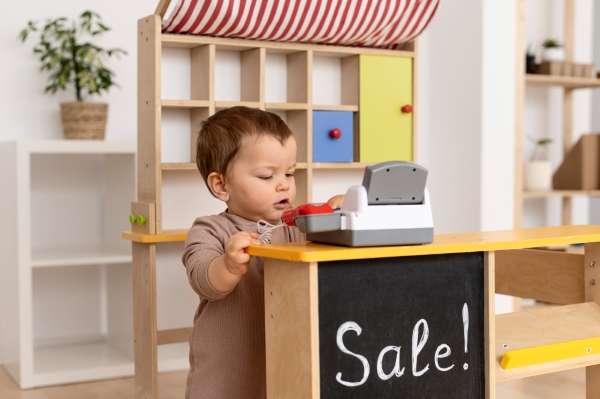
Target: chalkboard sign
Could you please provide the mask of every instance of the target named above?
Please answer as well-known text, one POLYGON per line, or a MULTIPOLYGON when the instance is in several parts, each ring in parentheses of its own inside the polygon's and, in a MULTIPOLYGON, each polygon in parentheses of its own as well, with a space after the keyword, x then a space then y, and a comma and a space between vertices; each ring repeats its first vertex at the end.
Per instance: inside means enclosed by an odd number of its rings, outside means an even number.
POLYGON ((478 399, 485 398, 483 253, 441 255, 342 261, 320 263, 318 272, 319 294, 319 346, 321 399, 413 398, 478 399))

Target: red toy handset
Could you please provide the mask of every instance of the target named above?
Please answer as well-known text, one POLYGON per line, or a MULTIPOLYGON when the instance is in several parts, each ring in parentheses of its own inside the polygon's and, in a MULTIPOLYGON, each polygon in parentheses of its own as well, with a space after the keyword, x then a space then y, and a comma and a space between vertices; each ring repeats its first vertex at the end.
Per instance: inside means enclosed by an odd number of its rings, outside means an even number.
POLYGON ((292 209, 285 211, 282 216, 282 219, 284 223, 290 226, 295 226, 295 218, 302 215, 323 214, 328 214, 334 212, 331 206, 327 202, 322 204, 304 204, 292 209))

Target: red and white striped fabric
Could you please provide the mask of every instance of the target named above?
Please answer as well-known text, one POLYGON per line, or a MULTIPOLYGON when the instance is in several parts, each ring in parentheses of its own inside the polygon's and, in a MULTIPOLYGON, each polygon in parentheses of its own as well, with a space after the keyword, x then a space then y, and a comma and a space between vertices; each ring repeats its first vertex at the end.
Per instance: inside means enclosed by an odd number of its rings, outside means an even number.
POLYGON ((180 0, 170 15, 163 22, 163 33, 178 33, 288 42, 301 42, 372 47, 393 47, 413 39, 421 33, 429 23, 436 11, 439 0, 180 0))

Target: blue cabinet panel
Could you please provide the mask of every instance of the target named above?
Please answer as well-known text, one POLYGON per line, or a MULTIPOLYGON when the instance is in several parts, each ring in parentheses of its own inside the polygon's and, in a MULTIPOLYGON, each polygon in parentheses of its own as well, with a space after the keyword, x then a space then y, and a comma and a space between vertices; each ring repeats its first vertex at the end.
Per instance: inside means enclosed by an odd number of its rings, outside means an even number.
POLYGON ((313 111, 313 162, 353 162, 353 146, 354 142, 353 121, 353 113, 345 111, 313 111), (335 129, 339 129, 340 134, 338 138, 332 138, 330 132, 335 129))

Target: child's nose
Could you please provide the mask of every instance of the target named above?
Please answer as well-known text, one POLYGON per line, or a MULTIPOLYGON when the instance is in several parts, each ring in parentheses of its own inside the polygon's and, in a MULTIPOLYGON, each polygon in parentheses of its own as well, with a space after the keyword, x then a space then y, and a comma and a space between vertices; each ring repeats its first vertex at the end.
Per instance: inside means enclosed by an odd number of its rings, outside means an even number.
POLYGON ((277 191, 285 191, 289 190, 289 183, 285 180, 280 180, 277 185, 276 188, 277 191))

